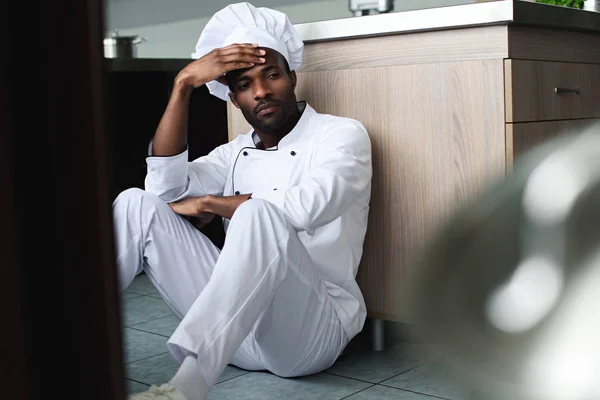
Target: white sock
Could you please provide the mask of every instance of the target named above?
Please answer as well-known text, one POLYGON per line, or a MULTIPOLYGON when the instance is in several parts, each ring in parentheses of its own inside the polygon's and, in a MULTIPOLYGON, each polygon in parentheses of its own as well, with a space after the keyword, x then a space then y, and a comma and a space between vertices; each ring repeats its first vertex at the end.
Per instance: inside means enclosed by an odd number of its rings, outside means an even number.
POLYGON ((188 355, 184 360, 176 373, 170 382, 186 396, 187 400, 204 400, 209 390, 208 386, 203 376, 198 367, 198 362, 196 357, 192 355, 188 355))

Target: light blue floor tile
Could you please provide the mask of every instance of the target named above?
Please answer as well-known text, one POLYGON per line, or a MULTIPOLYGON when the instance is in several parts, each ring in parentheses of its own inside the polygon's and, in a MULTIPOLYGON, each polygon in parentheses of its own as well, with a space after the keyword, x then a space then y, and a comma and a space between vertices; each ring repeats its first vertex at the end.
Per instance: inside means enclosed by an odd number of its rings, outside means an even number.
POLYGON ((150 385, 152 384, 159 385, 169 381, 173 376, 177 370, 179 365, 172 357, 169 353, 167 353, 144 359, 136 362, 130 363, 125 366, 126 370, 126 377, 150 385))
POLYGON ((169 316, 167 317, 160 318, 151 321, 133 325, 132 328, 149 332, 161 335, 169 338, 178 325, 180 321, 174 316, 169 316))
MULTIPOLYGON (((131 363, 126 365, 126 376, 131 379, 148 384, 160 385, 170 380, 179 368, 179 364, 173 359, 171 355, 167 353, 152 357, 136 362, 131 363)), ((227 366, 219 378, 218 382, 222 382, 247 373, 247 371, 231 366, 227 366)))
POLYGON ((168 351, 166 344, 167 339, 162 336, 150 333, 135 330, 128 328, 123 328, 124 354, 125 363, 135 362, 146 358, 164 353, 168 351))
POLYGON ((453 400, 461 400, 467 398, 466 391, 457 384, 447 373, 443 372, 440 368, 429 365, 425 365, 390 379, 383 382, 382 385, 404 389, 416 392, 445 398, 453 400))
POLYGON ((131 293, 149 295, 158 295, 158 291, 150 281, 145 273, 140 273, 142 274, 137 275, 132 283, 126 290, 126 292, 131 293))
POLYGON ((145 322, 151 321, 168 316, 174 315, 172 312, 163 300, 162 300, 147 296, 140 296, 128 299, 125 299, 122 304, 123 314, 123 324, 128 327, 145 322))
POLYGON ((126 380, 126 384, 127 394, 129 395, 145 391, 150 387, 146 385, 141 383, 139 383, 128 379, 126 380))
POLYGON ((121 300, 122 301, 133 298, 141 296, 140 294, 127 292, 122 292, 124 293, 120 294, 121 300))
POLYGON ((346 398, 352 400, 435 400, 436 398, 424 395, 417 394, 410 392, 397 389, 377 385, 346 398))
POLYGON ((218 380, 218 383, 226 381, 246 374, 250 372, 240 369, 234 366, 228 365, 222 373, 218 380))
POLYGON ((382 352, 377 352, 366 349, 352 352, 340 356, 334 365, 327 372, 337 375, 362 380, 373 383, 379 383, 396 375, 416 367, 423 363, 419 354, 419 345, 409 344, 398 344, 387 348, 382 352))
POLYGON ((355 393, 369 386, 367 383, 326 374, 320 374, 307 377, 291 379, 284 379, 268 373, 252 372, 216 385, 209 393, 207 400, 283 400, 306 400, 310 399, 337 400, 355 393))

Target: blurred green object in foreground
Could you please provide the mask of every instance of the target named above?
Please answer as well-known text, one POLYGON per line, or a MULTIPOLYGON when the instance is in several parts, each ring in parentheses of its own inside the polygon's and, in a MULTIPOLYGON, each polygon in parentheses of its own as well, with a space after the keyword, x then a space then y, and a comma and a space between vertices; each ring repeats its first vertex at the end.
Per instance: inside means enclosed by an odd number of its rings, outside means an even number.
POLYGON ((584 5, 584 0, 536 0, 536 2, 541 3, 554 5, 582 9, 584 5))

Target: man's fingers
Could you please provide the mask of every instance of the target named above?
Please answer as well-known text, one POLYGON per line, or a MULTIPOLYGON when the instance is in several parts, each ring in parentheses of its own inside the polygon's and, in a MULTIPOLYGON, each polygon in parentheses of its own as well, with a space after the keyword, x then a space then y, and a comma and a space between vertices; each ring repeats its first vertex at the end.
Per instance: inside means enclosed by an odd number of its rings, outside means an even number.
POLYGON ((259 52, 265 52, 265 50, 260 48, 258 45, 252 45, 242 44, 240 45, 233 45, 226 47, 225 47, 220 50, 227 52, 238 51, 259 52))
POLYGON ((233 55, 223 56, 219 61, 224 64, 235 63, 246 63, 261 64, 265 62, 265 58, 243 54, 231 54, 233 55))
POLYGON ((220 55, 217 59, 218 62, 223 63, 237 62, 260 63, 266 62, 264 56, 257 54, 238 52, 234 52, 236 53, 226 54, 220 55))
POLYGON ((219 56, 226 56, 234 54, 245 54, 257 56, 262 56, 266 54, 266 51, 261 49, 256 48, 242 47, 236 47, 232 48, 226 48, 220 49, 219 53, 218 51, 219 56))
POLYGON ((178 204, 178 202, 174 202, 172 203, 168 203, 168 204, 174 212, 180 215, 184 216, 189 214, 190 213, 186 213, 185 210, 181 204, 178 204))
POLYGON ((231 70, 244 69, 253 67, 256 64, 252 63, 248 63, 238 62, 240 63, 236 63, 230 64, 231 68, 231 70))
MULTIPOLYGON (((245 69, 254 67, 256 65, 253 63, 237 62, 235 63, 230 63, 225 66, 224 74, 230 71, 231 71, 239 69, 245 69)), ((228 81, 226 75, 221 75, 215 79, 222 84, 226 86, 230 86, 228 81)))
POLYGON ((233 44, 220 48, 222 49, 226 49, 245 48, 257 48, 260 46, 256 43, 233 43, 233 44))
MULTIPOLYGON (((254 45, 239 45, 235 44, 221 49, 216 53, 216 61, 222 65, 223 69, 223 74, 233 70, 250 68, 258 64, 262 64, 267 61, 264 57, 265 51, 257 49, 254 45)), ((226 84, 226 80, 220 77, 216 79, 221 83, 226 84)))

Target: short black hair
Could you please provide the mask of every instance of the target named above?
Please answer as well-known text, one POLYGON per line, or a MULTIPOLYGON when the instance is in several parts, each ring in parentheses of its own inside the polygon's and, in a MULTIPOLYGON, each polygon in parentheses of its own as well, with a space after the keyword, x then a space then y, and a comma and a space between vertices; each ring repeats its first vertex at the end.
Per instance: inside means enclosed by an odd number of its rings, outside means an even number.
MULTIPOLYGON (((291 70, 289 64, 286 58, 280 53, 274 50, 272 50, 273 52, 277 54, 280 59, 283 60, 284 67, 285 71, 289 76, 291 72, 291 70)), ((226 74, 228 86, 230 90, 233 94, 235 86, 233 85, 234 81, 233 79, 229 79, 230 77, 231 72, 235 72, 233 71, 230 72, 226 74)))
POLYGON ((287 59, 280 54, 281 58, 283 59, 285 70, 288 75, 291 73, 291 70, 288 62, 287 59))

